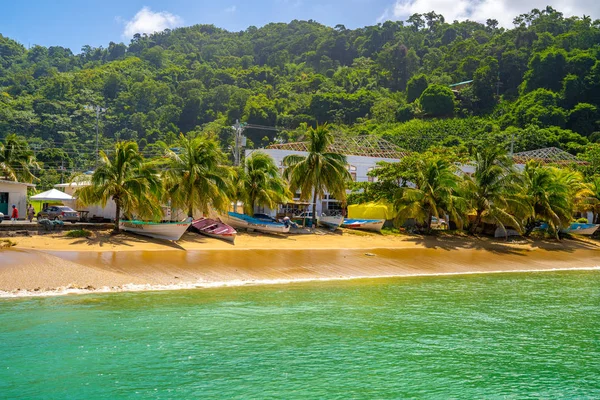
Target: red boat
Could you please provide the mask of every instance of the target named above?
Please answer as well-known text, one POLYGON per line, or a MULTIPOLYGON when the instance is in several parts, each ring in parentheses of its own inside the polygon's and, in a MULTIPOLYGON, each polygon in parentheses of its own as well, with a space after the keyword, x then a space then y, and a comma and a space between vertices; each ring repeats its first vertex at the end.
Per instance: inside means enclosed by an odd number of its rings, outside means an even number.
POLYGON ((207 236, 228 241, 233 243, 235 239, 237 233, 235 229, 229 225, 225 224, 218 220, 207 218, 201 218, 192 222, 192 226, 200 233, 207 236))

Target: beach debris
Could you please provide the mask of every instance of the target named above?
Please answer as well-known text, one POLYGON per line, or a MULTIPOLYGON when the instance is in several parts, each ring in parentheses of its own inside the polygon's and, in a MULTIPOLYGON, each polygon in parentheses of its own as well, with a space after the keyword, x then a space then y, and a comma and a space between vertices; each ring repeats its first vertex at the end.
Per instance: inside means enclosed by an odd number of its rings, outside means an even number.
POLYGON ((372 253, 365 253, 365 256, 371 257, 375 257, 376 255, 372 253))

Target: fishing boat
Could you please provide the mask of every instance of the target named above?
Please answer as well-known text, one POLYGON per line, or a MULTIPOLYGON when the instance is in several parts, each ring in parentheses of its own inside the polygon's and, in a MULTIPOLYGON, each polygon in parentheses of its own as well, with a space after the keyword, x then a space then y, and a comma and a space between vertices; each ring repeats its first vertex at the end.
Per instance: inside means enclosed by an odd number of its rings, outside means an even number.
POLYGON ((201 218, 192 222, 192 226, 202 234, 211 237, 224 240, 233 243, 237 234, 236 230, 232 227, 218 220, 207 218, 201 218))
POLYGON ((224 221, 229 225, 237 229, 245 229, 254 230, 267 233, 288 233, 291 227, 282 223, 259 219, 243 214, 233 213, 235 212, 230 212, 224 217, 224 221))
POLYGON ((561 230, 561 232, 573 234, 586 235, 592 235, 596 232, 600 225, 596 224, 578 223, 573 223, 567 229, 561 230))
POLYGON ((132 220, 119 220, 119 227, 124 231, 159 239, 174 241, 179 240, 189 227, 192 222, 171 222, 161 223, 132 220))
MULTIPOLYGON (((594 234, 598 229, 600 225, 596 224, 578 223, 572 223, 568 228, 564 228, 560 229, 560 232, 563 233, 583 235, 587 235, 589 236, 594 234)), ((547 223, 542 223, 537 229, 542 230, 546 230, 550 227, 547 223)))
POLYGON ((318 224, 319 224, 325 227, 333 230, 337 229, 341 226, 344 221, 344 217, 342 216, 320 216, 322 217, 318 217, 318 224))
POLYGON ((343 224, 342 222, 342 227, 350 229, 364 230, 369 231, 380 232, 386 220, 355 219, 344 219, 343 224))

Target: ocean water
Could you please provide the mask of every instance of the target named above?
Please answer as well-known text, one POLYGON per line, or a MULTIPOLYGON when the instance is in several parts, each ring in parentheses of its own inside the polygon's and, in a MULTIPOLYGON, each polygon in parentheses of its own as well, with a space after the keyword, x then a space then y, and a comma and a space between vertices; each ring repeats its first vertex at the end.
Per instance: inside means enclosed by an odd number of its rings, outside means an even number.
POLYGON ((0 300, 0 399, 100 399, 283 398, 287 399, 480 398, 600 398, 600 271, 571 271, 558 272, 403 278, 160 292, 99 294, 63 297, 0 300))

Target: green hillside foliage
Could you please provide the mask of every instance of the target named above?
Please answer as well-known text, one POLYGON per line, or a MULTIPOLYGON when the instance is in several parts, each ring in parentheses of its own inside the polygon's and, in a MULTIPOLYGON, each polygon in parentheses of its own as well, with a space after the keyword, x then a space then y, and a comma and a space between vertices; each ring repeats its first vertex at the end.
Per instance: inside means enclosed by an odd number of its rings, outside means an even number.
POLYGON ((567 18, 550 7, 515 17, 513 29, 499 28, 496 20, 488 20, 485 24, 469 21, 449 23, 438 13, 415 14, 406 21, 394 21, 352 30, 340 25, 331 28, 310 20, 268 24, 262 28, 252 27, 240 32, 229 32, 211 25, 198 25, 147 35, 135 35, 129 44, 111 42, 107 48, 84 46, 78 54, 60 46, 27 48, 0 34, 0 140, 13 133, 25 138, 57 180, 56 168, 81 171, 94 167, 96 113, 85 105, 96 105, 106 109, 99 117, 100 147, 108 150, 116 140, 135 140, 145 154, 153 155, 155 142, 175 143, 180 133, 207 131, 217 138, 225 151, 232 145, 234 121, 282 129, 247 129, 248 146, 260 147, 278 140, 297 139, 296 129, 304 124, 329 123, 334 131, 349 134, 379 134, 409 150, 425 151, 431 147, 456 148, 459 152, 487 142, 507 144, 514 138, 515 152, 553 145, 578 155, 592 142, 600 141, 600 20, 592 21, 588 16, 567 18), (473 79, 473 83, 453 92, 448 85, 473 79))

